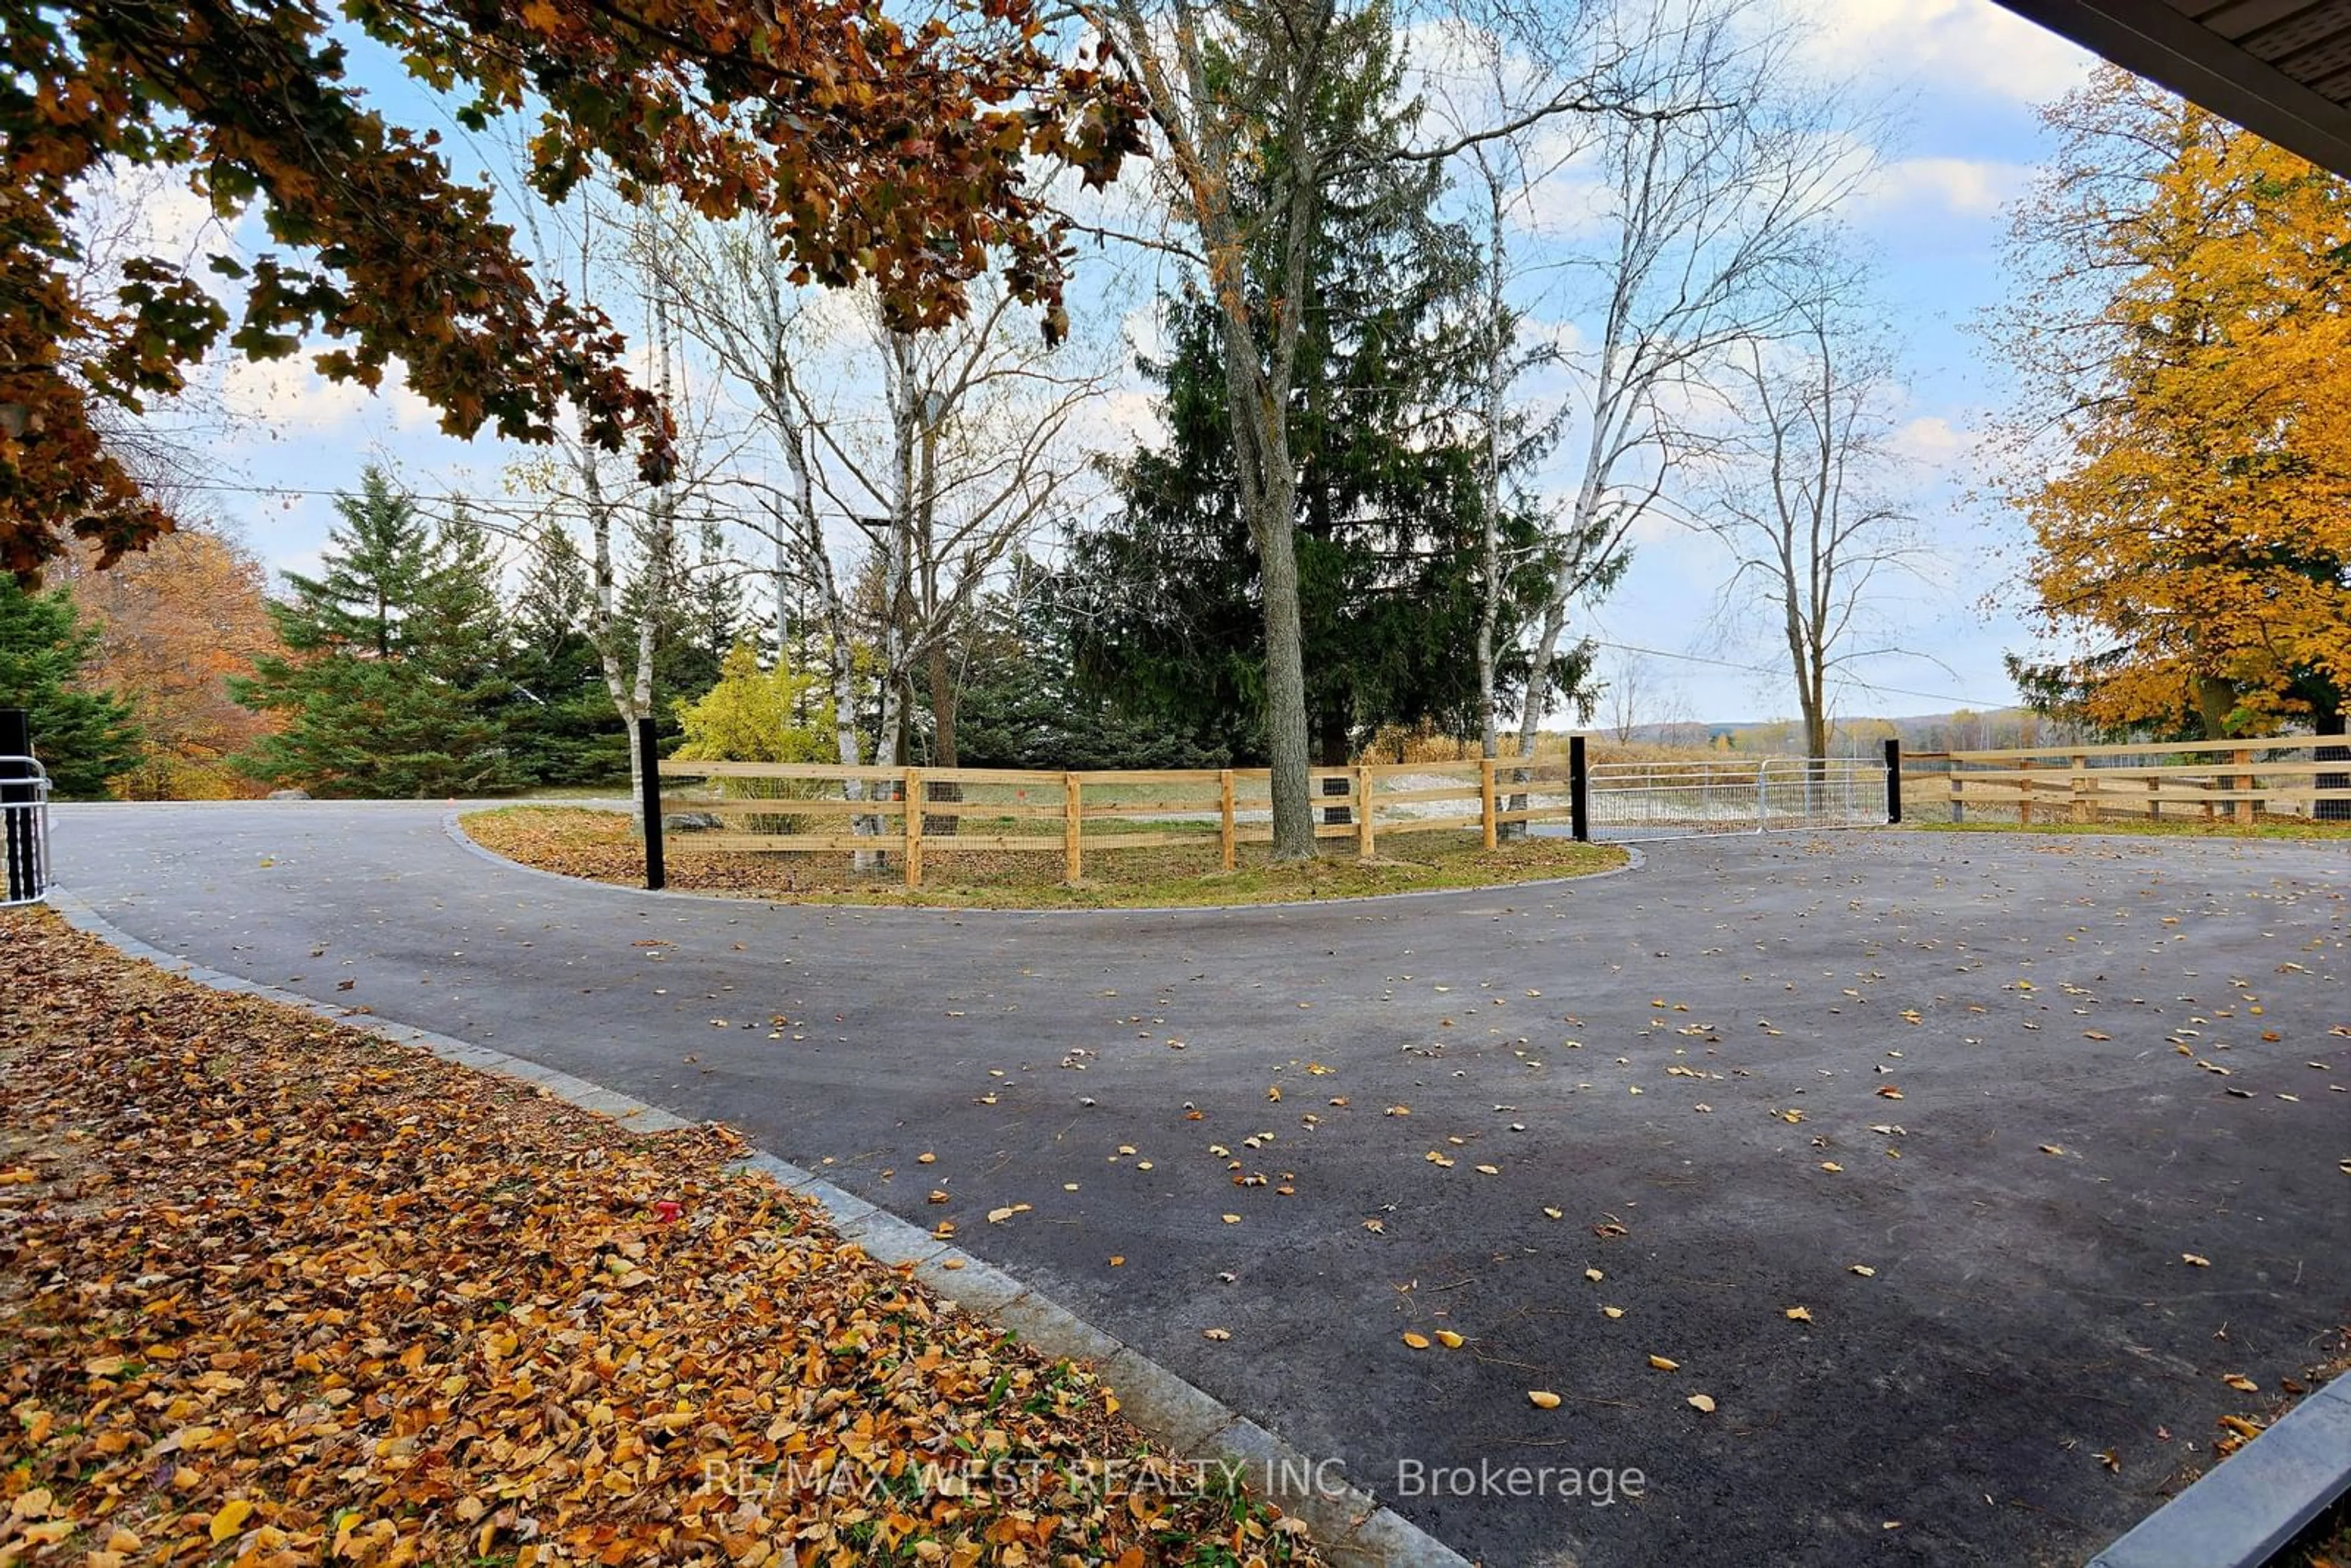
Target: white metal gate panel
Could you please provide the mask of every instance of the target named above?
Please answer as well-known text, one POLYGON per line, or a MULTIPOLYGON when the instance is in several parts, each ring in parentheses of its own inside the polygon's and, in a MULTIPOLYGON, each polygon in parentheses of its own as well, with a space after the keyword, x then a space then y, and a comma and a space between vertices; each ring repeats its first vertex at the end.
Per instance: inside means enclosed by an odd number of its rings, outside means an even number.
POLYGON ((37 902, 44 896, 50 883, 48 843, 48 780, 40 764, 29 756, 0 756, 0 906, 37 902))
POLYGON ((1886 768, 1881 760, 1851 758, 1766 758, 1593 764, 1588 770, 1588 818, 1593 841, 1612 841, 1877 825, 1886 821, 1886 768))

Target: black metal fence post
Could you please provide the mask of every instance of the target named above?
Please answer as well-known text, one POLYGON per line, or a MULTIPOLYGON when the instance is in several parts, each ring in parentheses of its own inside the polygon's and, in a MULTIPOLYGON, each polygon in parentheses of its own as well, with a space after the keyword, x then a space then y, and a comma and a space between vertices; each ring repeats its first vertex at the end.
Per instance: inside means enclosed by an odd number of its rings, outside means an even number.
POLYGON ((636 740, 640 768, 646 885, 649 890, 662 890, 665 884, 661 790, 655 739, 655 720, 649 716, 637 719, 636 740))
POLYGON ((1902 751, 1899 737, 1888 737, 1884 741, 1886 800, 1886 821, 1889 825, 1899 825, 1903 821, 1902 776, 1902 751))
MULTIPOLYGON (((34 773, 29 764, 0 760, 0 902, 16 903, 35 900, 44 892, 37 789, 29 782, 34 773)), ((32 757, 28 712, 19 709, 0 709, 0 758, 32 757)))
POLYGON ((1573 838, 1577 841, 1591 842, 1589 807, 1587 742, 1585 736, 1572 735, 1569 743, 1571 826, 1573 838))

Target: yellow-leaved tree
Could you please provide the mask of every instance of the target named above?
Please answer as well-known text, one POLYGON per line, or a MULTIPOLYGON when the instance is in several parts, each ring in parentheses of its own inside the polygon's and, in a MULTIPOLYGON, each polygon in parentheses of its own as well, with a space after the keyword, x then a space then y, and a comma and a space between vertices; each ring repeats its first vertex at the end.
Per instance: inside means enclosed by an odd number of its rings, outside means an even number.
POLYGON ((2034 701, 2113 731, 2214 737, 2273 732, 2291 724, 2339 733, 2351 677, 2351 184, 2138 78, 2111 68, 2044 113, 2062 148, 2013 218, 2010 258, 2015 295, 1993 318, 1991 335, 2021 376, 2024 397, 2003 432, 1996 486, 2027 522, 2032 546, 2022 575, 2043 629, 2070 651, 2049 662, 2009 661, 2034 701))
POLYGON ((833 706, 821 692, 822 677, 794 669, 787 659, 779 659, 771 669, 762 670, 758 655, 748 643, 737 642, 722 661, 720 680, 699 699, 675 705, 685 737, 674 755, 682 759, 783 762, 827 761, 833 745, 833 706))

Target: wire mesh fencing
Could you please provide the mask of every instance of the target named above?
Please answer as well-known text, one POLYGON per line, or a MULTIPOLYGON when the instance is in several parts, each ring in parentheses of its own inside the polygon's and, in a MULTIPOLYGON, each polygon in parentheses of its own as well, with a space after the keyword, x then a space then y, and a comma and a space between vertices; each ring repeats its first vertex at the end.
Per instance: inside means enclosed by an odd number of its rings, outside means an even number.
POLYGON ((1612 841, 1883 825, 1887 820, 1886 766, 1879 760, 1860 758, 1769 758, 1761 759, 1596 763, 1589 768, 1589 824, 1593 840, 1612 841))

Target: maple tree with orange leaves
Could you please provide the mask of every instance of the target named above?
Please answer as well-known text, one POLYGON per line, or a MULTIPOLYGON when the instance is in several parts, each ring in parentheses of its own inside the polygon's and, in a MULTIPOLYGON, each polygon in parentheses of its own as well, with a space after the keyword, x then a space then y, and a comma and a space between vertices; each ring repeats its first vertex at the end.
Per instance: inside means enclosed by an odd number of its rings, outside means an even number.
POLYGON ((655 188, 704 215, 764 219, 800 282, 872 282, 892 323, 924 327, 956 315, 967 283, 992 266, 1060 331, 1065 246, 1040 192, 1039 172, 1070 165, 1100 184, 1141 144, 1141 112, 1122 78, 1084 55, 1060 58, 1029 0, 975 0, 911 29, 862 0, 741 5, 729 0, 0 0, 0 567, 30 580, 76 538, 105 566, 171 526, 166 509, 110 451, 99 427, 109 407, 133 411, 182 391, 191 368, 217 350, 269 360, 326 340, 314 362, 326 377, 374 387, 395 359, 451 434, 546 442, 567 410, 593 445, 636 449, 648 478, 672 465, 668 415, 626 371, 623 338, 601 310, 532 271, 485 188, 455 179, 434 133, 388 122, 350 78, 347 36, 354 30, 390 50, 470 129, 536 114, 524 174, 537 196, 559 202, 600 166, 628 199, 655 188), (225 218, 257 210, 268 238, 260 255, 207 256, 203 276, 161 256, 131 256, 103 287, 79 275, 76 218, 90 181, 122 165, 174 169, 225 218))
POLYGON ((110 783, 113 794, 134 800, 211 799, 256 795, 261 788, 227 765, 230 757, 255 744, 274 720, 238 705, 230 694, 229 678, 249 674, 255 658, 283 651, 266 604, 267 569, 232 538, 184 518, 175 530, 103 572, 68 553, 56 576, 99 629, 94 655, 81 674, 83 686, 119 693, 129 705, 139 730, 141 758, 110 783))
POLYGON ((2028 689, 2104 728, 2231 737, 2299 725, 2339 734, 2351 685, 2351 183, 2120 70, 2107 69, 2048 112, 2062 152, 2016 219, 2013 261, 2027 287, 1996 324, 1998 342, 2024 375, 2026 397, 2007 434, 2000 487, 2031 530, 2023 577, 2044 630, 2075 643, 2074 656, 2040 666, 2011 662, 2028 689))

